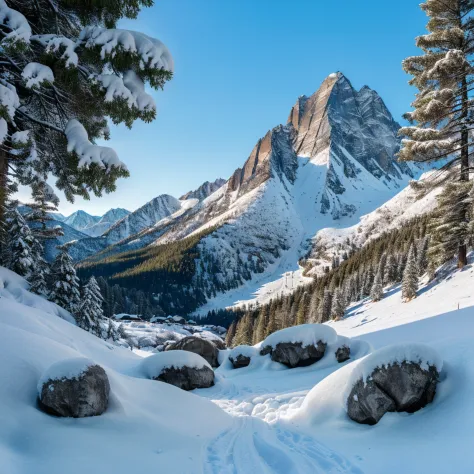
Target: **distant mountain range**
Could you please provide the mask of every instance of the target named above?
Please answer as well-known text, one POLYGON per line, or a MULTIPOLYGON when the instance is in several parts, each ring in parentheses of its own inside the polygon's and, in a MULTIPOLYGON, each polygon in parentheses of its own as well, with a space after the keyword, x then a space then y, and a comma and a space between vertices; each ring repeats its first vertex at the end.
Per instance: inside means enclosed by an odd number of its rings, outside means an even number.
POLYGON ((198 308, 200 312, 232 305, 261 295, 289 291, 287 280, 291 273, 291 286, 311 281, 303 276, 299 261, 311 253, 317 232, 326 228, 344 228, 356 224, 363 215, 373 211, 390 199, 421 173, 422 169, 414 165, 396 162, 396 154, 400 148, 399 124, 395 121, 378 94, 366 85, 357 91, 342 73, 333 73, 326 78, 319 89, 312 96, 300 96, 290 112, 286 125, 278 125, 258 141, 244 165, 236 170, 227 181, 206 182, 200 188, 177 199, 167 195, 159 196, 117 223, 100 237, 79 240, 70 250, 84 272, 105 276, 120 284, 164 294, 159 297, 166 310, 186 312, 198 308), (176 275, 186 276, 182 281, 176 275), (169 298, 171 306, 165 307, 169 298))

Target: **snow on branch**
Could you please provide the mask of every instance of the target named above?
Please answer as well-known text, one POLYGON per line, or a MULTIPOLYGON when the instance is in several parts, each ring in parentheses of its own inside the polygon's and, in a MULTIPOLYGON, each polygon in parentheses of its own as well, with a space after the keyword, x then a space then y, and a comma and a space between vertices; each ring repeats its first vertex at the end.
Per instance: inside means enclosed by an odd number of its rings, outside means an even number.
POLYGON ((123 79, 115 74, 103 74, 97 75, 94 79, 100 84, 102 88, 106 90, 105 99, 106 102, 111 102, 115 99, 119 98, 125 100, 130 108, 135 108, 142 112, 152 111, 156 111, 156 105, 153 97, 146 93, 143 82, 134 71, 130 70, 124 74, 123 79))
POLYGON ((25 17, 19 12, 8 7, 4 0, 0 0, 0 25, 1 25, 11 31, 5 36, 4 41, 11 43, 29 43, 32 32, 29 24, 25 17))
POLYGON ((127 170, 126 165, 120 161, 117 154, 112 148, 95 145, 89 141, 87 131, 79 121, 75 119, 71 119, 66 126, 64 132, 68 142, 67 147, 67 151, 76 153, 79 158, 78 168, 87 168, 91 165, 95 164, 103 169, 107 169, 113 167, 119 168, 127 170))
POLYGON ((0 145, 3 143, 8 134, 8 126, 6 120, 2 118, 0 118, 0 145))
POLYGON ((54 75, 50 67, 35 62, 31 62, 26 65, 22 73, 22 77, 26 83, 26 87, 30 89, 38 87, 44 83, 52 84, 54 81, 54 75))
POLYGON ((75 50, 77 44, 69 38, 63 36, 52 34, 45 34, 43 35, 33 35, 30 40, 36 41, 45 47, 46 53, 56 53, 62 51, 61 59, 65 60, 66 67, 77 66, 78 64, 78 56, 75 50))
POLYGON ((79 37, 79 42, 84 42, 86 48, 92 49, 100 46, 100 54, 102 59, 113 58, 119 52, 127 52, 137 54, 140 58, 140 68, 162 69, 173 72, 173 59, 167 47, 160 41, 150 37, 142 33, 126 30, 118 29, 107 29, 99 27, 86 27, 81 33, 79 37))
POLYGON ((20 101, 16 91, 16 88, 11 84, 3 80, 0 80, 0 117, 2 117, 6 120, 12 121, 14 117, 15 111, 20 105, 20 101))

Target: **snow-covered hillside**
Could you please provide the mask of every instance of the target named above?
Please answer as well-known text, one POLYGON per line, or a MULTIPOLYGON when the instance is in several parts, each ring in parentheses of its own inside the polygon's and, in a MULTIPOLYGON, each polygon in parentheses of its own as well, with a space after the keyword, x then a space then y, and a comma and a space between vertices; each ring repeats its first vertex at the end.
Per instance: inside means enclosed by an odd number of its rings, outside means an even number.
POLYGON ((307 367, 290 369, 270 360, 270 356, 256 356, 247 368, 233 369, 224 350, 220 354, 221 366, 216 369, 216 386, 188 393, 168 384, 147 380, 141 364, 142 358, 129 350, 105 342, 71 324, 69 315, 52 304, 27 292, 24 280, 3 268, 0 273, 0 321, 1 333, 0 401, 3 411, 0 433, 1 464, 4 472, 22 474, 104 472, 122 473, 153 470, 158 466, 169 474, 315 473, 392 474, 401 472, 442 474, 449 472, 469 474, 473 463, 471 426, 474 421, 474 370, 470 355, 473 351, 471 334, 474 329, 474 270, 471 264, 462 271, 444 269, 435 283, 421 285, 418 298, 408 303, 402 303, 399 287, 386 288, 385 298, 376 304, 366 300, 352 306, 343 320, 329 324, 351 348, 351 360, 337 364, 330 349, 319 362, 307 367), (387 413, 376 426, 359 425, 348 418, 343 397, 353 376, 359 372, 365 355, 383 347, 388 354, 397 352, 388 347, 397 344, 402 348, 421 347, 408 343, 425 344, 443 365, 434 401, 416 413, 387 413), (87 357, 105 368, 112 389, 108 410, 99 417, 77 419, 57 418, 39 411, 37 404, 37 385, 44 371, 53 363, 77 356, 87 357))

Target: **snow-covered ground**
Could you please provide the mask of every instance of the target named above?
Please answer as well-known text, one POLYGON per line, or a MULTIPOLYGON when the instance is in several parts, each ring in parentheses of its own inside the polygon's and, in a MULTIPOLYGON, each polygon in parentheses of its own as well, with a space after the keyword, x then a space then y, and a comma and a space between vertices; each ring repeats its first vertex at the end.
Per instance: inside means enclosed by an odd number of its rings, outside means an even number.
POLYGON ((378 474, 471 473, 474 460, 472 426, 474 422, 474 366, 472 362, 474 323, 474 268, 470 265, 462 271, 447 273, 437 283, 421 286, 418 299, 402 304, 399 287, 387 288, 385 298, 377 303, 363 301, 351 307, 344 320, 329 324, 351 346, 351 360, 338 365, 331 346, 323 359, 310 367, 289 369, 271 361, 269 356, 256 356, 248 368, 232 369, 224 350, 220 354, 222 365, 216 371, 216 386, 188 393, 168 385, 143 378, 142 358, 128 350, 107 343, 83 331, 64 319, 68 316, 54 305, 28 293, 24 281, 7 270, 0 271, 0 358, 0 472, 19 474, 106 472, 119 473, 160 471, 173 474, 226 473, 238 474, 259 473, 354 473, 378 474), (349 419, 345 412, 343 394, 362 357, 388 345, 413 343, 426 344, 442 358, 443 368, 434 403, 413 414, 389 413, 375 426, 359 425, 349 419), (103 416, 83 419, 59 419, 42 413, 36 405, 37 385, 43 373, 50 365, 64 358, 87 357, 105 368, 111 382, 111 403, 103 416))

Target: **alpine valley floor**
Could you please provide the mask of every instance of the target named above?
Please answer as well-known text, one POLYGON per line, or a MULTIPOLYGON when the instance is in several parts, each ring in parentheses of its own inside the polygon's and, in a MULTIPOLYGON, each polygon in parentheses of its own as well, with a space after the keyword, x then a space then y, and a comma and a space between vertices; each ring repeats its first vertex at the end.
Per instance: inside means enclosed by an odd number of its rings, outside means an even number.
POLYGON ((0 472, 19 474, 164 472, 173 474, 228 473, 357 473, 376 474, 469 473, 473 472, 472 427, 474 423, 474 349, 473 345, 474 321, 474 269, 472 263, 462 271, 452 270, 435 283, 421 285, 418 298, 409 303, 401 303, 400 287, 386 288, 386 297, 380 302, 363 301, 351 307, 343 321, 330 323, 339 335, 351 338, 352 359, 340 365, 328 351, 322 360, 307 368, 287 369, 264 356, 255 358, 247 368, 232 369, 225 352, 221 352, 222 365, 217 369, 215 387, 187 393, 169 385, 146 379, 140 369, 141 357, 124 348, 113 346, 83 331, 67 321, 68 315, 55 306, 28 292, 24 280, 2 268, 0 272, 0 328, 2 336, 0 347, 0 472), (374 349, 409 342, 424 343, 437 350, 444 362, 434 402, 414 414, 387 413, 376 426, 358 425, 346 416, 343 395, 346 384, 359 359, 374 349), (36 404, 36 385, 43 371, 58 359, 81 356, 90 357, 105 368, 111 384, 111 403, 103 416, 84 419, 54 418, 39 411, 36 404))

